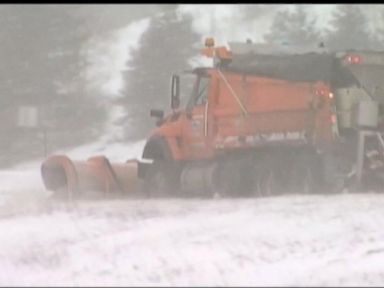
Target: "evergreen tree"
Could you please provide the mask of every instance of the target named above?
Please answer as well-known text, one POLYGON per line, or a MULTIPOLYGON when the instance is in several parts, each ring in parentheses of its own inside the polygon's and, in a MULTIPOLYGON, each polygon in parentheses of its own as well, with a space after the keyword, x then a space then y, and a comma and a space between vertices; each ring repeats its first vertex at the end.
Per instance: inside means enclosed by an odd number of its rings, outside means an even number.
POLYGON ((296 6, 294 11, 290 12, 286 10, 282 10, 276 13, 276 14, 271 27, 270 32, 265 35, 264 38, 267 42, 271 43, 292 45, 297 46, 311 46, 316 47, 321 41, 319 32, 315 28, 315 19, 309 19, 307 14, 302 6, 296 6))
POLYGON ((126 84, 125 99, 124 101, 127 108, 128 115, 123 124, 126 126, 126 139, 138 139, 147 135, 150 129, 154 127, 155 119, 149 117, 149 110, 152 108, 168 108, 170 104, 170 78, 173 73, 188 69, 188 61, 199 52, 195 47, 199 39, 198 35, 193 32, 191 26, 192 19, 188 16, 180 17, 172 7, 168 7, 167 12, 161 14, 157 17, 152 18, 149 29, 142 36, 139 49, 133 52, 132 59, 128 65, 131 69, 125 73, 126 84))
POLYGON ((384 21, 384 10, 383 8, 380 14, 380 21, 375 26, 374 33, 372 37, 372 48, 376 49, 377 50, 383 50, 384 48, 384 25, 383 27, 384 21))
POLYGON ((333 19, 330 24, 334 28, 328 32, 327 41, 327 45, 330 49, 334 50, 357 49, 368 49, 373 47, 373 40, 367 25, 367 20, 360 8, 356 5, 339 5, 335 12, 334 11, 333 19))
POLYGON ((82 26, 78 19, 74 19, 70 14, 72 7, 59 5, 11 5, 2 10, 3 14, 1 21, 3 33, 7 37, 3 40, 1 52, 2 63, 7 75, 17 81, 17 85, 11 85, 20 89, 12 89, 17 97, 21 97, 23 102, 27 99, 35 103, 43 103, 52 99, 64 87, 69 87, 68 83, 73 83, 77 76, 80 68, 80 57, 79 53, 84 37, 78 29, 82 26))
POLYGON ((84 132, 90 131, 97 118, 91 116, 100 111, 92 99, 83 94, 83 81, 81 73, 84 64, 81 53, 82 45, 88 34, 83 28, 85 23, 80 18, 75 16, 77 7, 72 5, 6 5, 0 8, 0 37, 2 44, 0 51, 0 58, 2 62, 0 70, 1 113, 3 117, 10 108, 14 112, 5 124, 10 127, 2 127, 0 133, 5 134, 10 141, 8 147, 2 147, 8 155, 12 149, 17 155, 26 154, 35 155, 41 144, 37 131, 28 131, 17 129, 15 112, 17 107, 27 105, 37 106, 41 113, 39 118, 50 125, 55 134, 51 148, 57 148, 70 144, 75 145, 77 141, 84 141, 89 134, 84 132), (24 149, 23 153, 15 152, 16 148, 24 149), (23 144, 30 146, 27 150, 23 144), (19 146, 13 144, 19 142, 19 146))
POLYGON ((260 17, 264 17, 266 14, 270 14, 276 12, 274 11, 283 5, 271 4, 247 4, 245 5, 241 5, 240 8, 240 12, 242 17, 246 22, 250 23, 260 17))

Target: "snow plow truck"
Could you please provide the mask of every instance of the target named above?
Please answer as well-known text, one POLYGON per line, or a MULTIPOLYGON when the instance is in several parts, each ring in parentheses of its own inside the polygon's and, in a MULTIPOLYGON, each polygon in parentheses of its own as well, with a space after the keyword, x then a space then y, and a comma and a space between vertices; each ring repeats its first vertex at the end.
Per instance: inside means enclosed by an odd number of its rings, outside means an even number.
POLYGON ((45 187, 57 196, 78 198, 86 195, 86 191, 92 191, 99 195, 130 195, 156 197, 211 197, 216 194, 224 196, 249 196, 282 194, 290 192, 312 193, 318 191, 338 191, 342 189, 355 187, 364 188, 381 187, 384 177, 384 143, 381 132, 384 128, 382 119, 384 99, 384 53, 377 51, 327 51, 322 47, 307 49, 299 47, 246 43, 229 43, 230 50, 226 46, 216 47, 213 38, 207 38, 202 53, 213 60, 213 67, 200 67, 178 74, 171 75, 171 111, 166 116, 162 110, 154 109, 149 112, 151 116, 157 118, 156 127, 149 135, 140 160, 132 159, 124 163, 112 164, 103 156, 97 156, 84 161, 73 161, 64 155, 52 155, 43 162, 41 168, 42 177, 45 187), (181 107, 181 92, 185 88, 184 75, 194 78, 187 103, 181 107))

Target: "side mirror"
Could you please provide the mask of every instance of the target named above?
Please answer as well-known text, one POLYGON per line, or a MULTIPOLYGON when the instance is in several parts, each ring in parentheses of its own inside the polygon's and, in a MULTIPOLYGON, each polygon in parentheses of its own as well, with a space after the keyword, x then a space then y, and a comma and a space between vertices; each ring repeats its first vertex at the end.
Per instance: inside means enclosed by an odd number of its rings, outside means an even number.
POLYGON ((155 117, 161 119, 164 117, 164 111, 162 110, 155 109, 151 109, 150 111, 150 115, 151 117, 155 117))
POLYGON ((171 108, 174 110, 180 107, 180 79, 179 75, 172 75, 171 82, 171 108))

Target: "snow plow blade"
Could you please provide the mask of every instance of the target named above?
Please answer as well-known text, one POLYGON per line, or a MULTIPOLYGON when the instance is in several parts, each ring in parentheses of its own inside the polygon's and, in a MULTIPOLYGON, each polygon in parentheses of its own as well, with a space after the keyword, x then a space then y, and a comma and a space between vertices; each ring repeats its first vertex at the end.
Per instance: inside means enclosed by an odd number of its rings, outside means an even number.
POLYGON ((90 157, 87 161, 73 161, 64 155, 54 155, 46 159, 42 164, 41 169, 41 173, 44 185, 47 190, 54 192, 54 196, 74 198, 80 198, 92 195, 108 197, 113 196, 125 196, 132 195, 138 191, 137 160, 129 160, 124 163, 115 164, 111 164, 107 158, 103 156, 90 157))

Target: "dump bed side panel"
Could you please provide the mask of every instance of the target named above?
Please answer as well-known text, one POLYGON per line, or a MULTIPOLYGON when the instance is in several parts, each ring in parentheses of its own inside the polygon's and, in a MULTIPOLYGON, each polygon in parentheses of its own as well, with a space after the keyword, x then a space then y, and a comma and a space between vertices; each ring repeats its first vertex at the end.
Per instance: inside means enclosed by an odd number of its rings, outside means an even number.
MULTIPOLYGON (((324 84, 316 83, 295 82, 259 77, 252 75, 239 74, 228 72, 218 75, 218 82, 213 111, 215 124, 215 147, 231 147, 236 146, 266 144, 268 140, 275 141, 301 142, 312 141, 312 136, 323 133, 330 134, 330 120, 329 89, 324 84), (322 90, 323 95, 319 95, 322 90)), ((324 139, 328 137, 323 135, 319 137, 324 139)))

